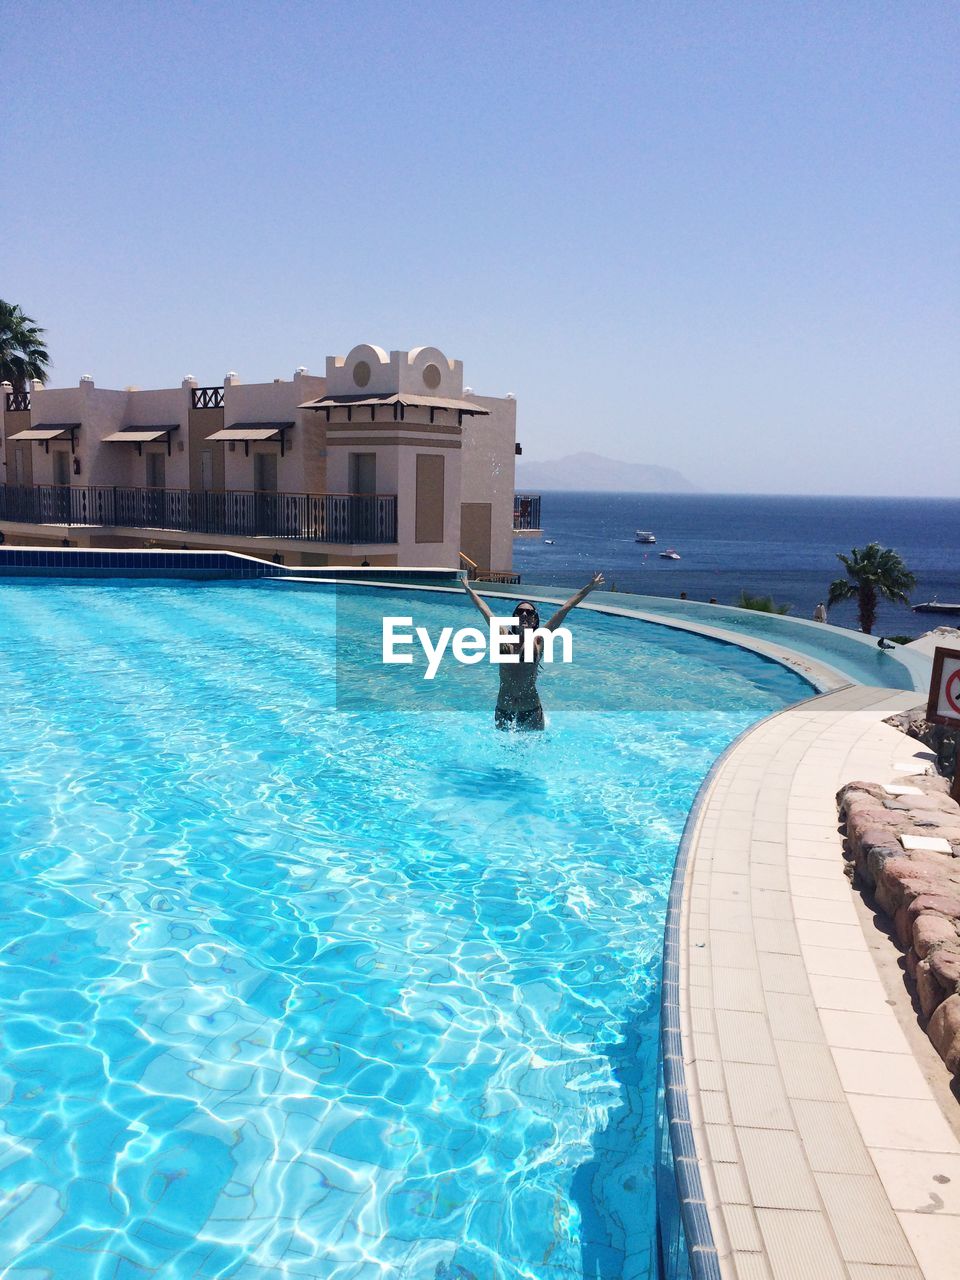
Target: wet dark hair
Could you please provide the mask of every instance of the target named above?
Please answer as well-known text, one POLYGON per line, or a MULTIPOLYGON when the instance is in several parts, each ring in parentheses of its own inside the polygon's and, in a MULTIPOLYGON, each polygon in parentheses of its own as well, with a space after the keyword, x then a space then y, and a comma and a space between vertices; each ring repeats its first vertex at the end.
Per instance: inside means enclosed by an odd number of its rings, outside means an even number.
POLYGON ((535 605, 528 601, 522 601, 514 610, 512 616, 519 617, 521 611, 526 612, 532 612, 534 617, 535 627, 540 627, 540 617, 535 605))

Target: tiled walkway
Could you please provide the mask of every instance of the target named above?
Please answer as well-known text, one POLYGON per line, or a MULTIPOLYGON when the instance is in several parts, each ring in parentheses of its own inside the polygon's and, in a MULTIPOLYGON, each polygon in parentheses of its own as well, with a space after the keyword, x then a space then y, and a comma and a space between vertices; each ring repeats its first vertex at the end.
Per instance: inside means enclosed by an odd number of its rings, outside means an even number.
POLYGON ((913 743, 881 721, 917 702, 917 695, 854 686, 808 701, 762 724, 733 749, 713 779, 694 833, 685 889, 681 1002, 685 1064, 699 1160, 723 1274, 752 1280, 951 1280, 960 1274, 960 1146, 909 1045, 873 961, 843 863, 834 796, 840 784, 858 777, 890 782, 914 756, 913 743))

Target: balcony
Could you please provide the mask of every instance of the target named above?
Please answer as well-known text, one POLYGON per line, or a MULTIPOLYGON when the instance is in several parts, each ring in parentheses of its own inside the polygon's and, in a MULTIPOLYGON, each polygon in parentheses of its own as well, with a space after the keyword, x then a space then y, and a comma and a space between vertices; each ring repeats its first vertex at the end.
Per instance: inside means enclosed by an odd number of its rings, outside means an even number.
POLYGON ((539 531, 541 527, 540 520, 540 495, 527 495, 515 494, 513 527, 515 532, 539 531))
POLYGON ((224 389, 222 385, 212 387, 198 387, 192 388, 192 409, 213 409, 222 408, 224 404, 224 389))
POLYGON ((388 544, 397 542, 397 495, 296 494, 246 491, 201 491, 91 486, 42 486, 24 487, 0 485, 0 520, 33 524, 79 525, 152 529, 232 536, 285 538, 337 544, 388 544))
POLYGON ((7 412, 20 412, 29 411, 31 407, 31 399, 30 392, 26 391, 16 391, 6 393, 5 400, 5 407, 7 412))

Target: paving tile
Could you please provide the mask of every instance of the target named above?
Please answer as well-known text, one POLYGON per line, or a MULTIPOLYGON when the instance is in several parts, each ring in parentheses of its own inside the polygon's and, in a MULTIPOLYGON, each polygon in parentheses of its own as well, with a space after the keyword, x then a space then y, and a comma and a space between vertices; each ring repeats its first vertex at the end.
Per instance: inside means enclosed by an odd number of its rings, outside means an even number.
POLYGON ((724 1062, 750 1062, 774 1065, 776 1061, 773 1043, 765 1014, 718 1009, 716 1013, 717 1036, 724 1062))
POLYGON ((906 1212, 927 1213, 960 1216, 960 1154, 919 1153, 896 1150, 872 1149, 871 1155, 890 1202, 895 1209, 906 1212))
POLYGON ((932 1151, 954 1154, 960 1151, 960 1145, 943 1116, 937 1102, 895 1098, 882 1098, 863 1095, 850 1095, 848 1100, 866 1144, 870 1149, 875 1147, 921 1151, 932 1151))
POLYGON ((747 968, 755 968, 757 963, 754 947, 751 940, 746 941, 742 935, 717 929, 711 929, 709 948, 709 955, 713 964, 730 967, 747 968))
POLYGON ((793 1132, 744 1128, 737 1130, 737 1140, 741 1150, 743 1164, 754 1205, 760 1208, 801 1209, 818 1209, 819 1203, 816 1188, 808 1171, 799 1139, 793 1132))
POLYGON ((882 1185, 875 1175, 863 1176, 840 1173, 818 1173, 816 1180, 842 1255, 849 1262, 910 1266, 914 1261, 914 1256, 895 1214, 891 1208, 882 1185))
POLYGON ((732 1248, 737 1251, 759 1252, 763 1247, 753 1208, 748 1205, 726 1204, 722 1208, 723 1222, 732 1248))
POLYGON ((756 839, 751 843, 750 858, 752 863, 763 863, 787 865, 787 850, 784 841, 767 841, 756 839))
POLYGON ((851 924, 859 928, 857 916, 852 902, 848 893, 839 898, 810 897, 802 895, 795 885, 793 897, 793 910, 797 921, 819 921, 844 925, 851 924))
POLYGON ((738 1163, 740 1158, 738 1149, 733 1130, 729 1125, 704 1124, 711 1161, 720 1162, 738 1163))
POLYGON ((832 1172, 858 1174, 872 1174, 873 1166, 847 1102, 831 1102, 796 1099, 792 1104, 797 1129, 810 1167, 816 1172, 832 1172))
POLYGON ((781 1042, 777 1047, 781 1074, 788 1097, 792 1099, 806 1099, 830 1101, 844 1101, 844 1093, 829 1048, 824 1044, 795 1043, 781 1042))
POLYGON ((832 1052, 843 1087, 849 1094, 863 1094, 885 1097, 929 1100, 931 1093, 913 1053, 885 1053, 845 1048, 834 1048, 832 1052))
POLYGON ((724 1068, 730 1110, 735 1126, 781 1129, 793 1129, 793 1118, 778 1067, 751 1063, 738 1063, 728 1062, 724 1068))
POLYGON ((868 950, 854 951, 832 947, 804 945, 803 956, 808 973, 852 978, 880 983, 880 979, 876 966, 868 950))
POLYGON ((788 1212, 761 1208, 756 1215, 766 1248, 774 1280, 847 1280, 846 1272, 830 1231, 822 1214, 818 1212, 788 1212))
POLYGON ((924 1275, 925 1280, 956 1280, 960 1255, 960 1217, 913 1213, 898 1213, 899 1220, 924 1275))
POLYGON ((721 1065, 716 1062, 704 1060, 698 1060, 695 1065, 695 1079, 700 1090, 707 1091, 723 1091, 725 1087, 723 1072, 721 1065))
MULTIPOLYGON (((820 902, 849 902, 851 895, 851 887, 850 882, 839 867, 835 876, 801 874, 791 866, 791 885, 793 893, 799 898, 816 900, 820 902)), ((809 864, 807 860, 802 860, 805 866, 809 864)))
POLYGON ((751 884, 756 889, 762 889, 785 890, 789 889, 789 876, 785 863, 758 863, 751 866, 750 873, 751 884))
POLYGON ((722 1124, 729 1123, 731 1118, 725 1092, 705 1090, 700 1092, 697 1098, 704 1122, 722 1124))
POLYGON ((750 1204, 750 1198, 743 1172, 739 1165, 734 1163, 721 1163, 714 1166, 712 1172, 720 1201, 727 1204, 750 1204))
POLYGON ((772 1280, 772 1274, 765 1256, 761 1253, 740 1251, 732 1253, 731 1258, 736 1280, 772 1280))
POLYGON ((860 924, 855 920, 848 924, 810 920, 798 920, 796 926, 799 938, 804 946, 825 947, 841 950, 861 951, 867 946, 860 924))
POLYGON ((763 992, 758 972, 745 968, 736 969, 719 966, 714 969, 713 978, 713 992, 715 1008, 721 1009, 747 1011, 762 1013, 765 1008, 763 992))
POLYGON ((764 952, 760 958, 761 970, 761 982, 765 992, 772 993, 805 994, 809 993, 810 987, 806 969, 801 956, 768 952, 764 952))
POLYGON ((831 1047, 893 1053, 902 1053, 907 1045, 904 1034, 892 1010, 888 1008, 882 1013, 862 1013, 823 1008, 820 1013, 825 1036, 831 1047))
POLYGON ((923 1276, 920 1270, 915 1266, 911 1267, 888 1266, 870 1263, 847 1263, 850 1280, 923 1280, 923 1276))
POLYGON ((751 893, 751 904, 753 917, 781 921, 792 921, 794 914, 793 904, 790 893, 786 889, 780 890, 754 888, 751 893))
POLYGON ((801 1041, 811 1043, 822 1043, 824 1036, 816 1006, 811 995, 780 993, 769 1002, 768 1013, 771 1032, 775 1040, 792 1042, 801 1041))
POLYGON ((875 980, 866 980, 811 973, 809 981, 814 1000, 820 1010, 837 1010, 852 1013, 866 1013, 883 1016, 891 1012, 884 988, 875 980))
POLYGON ((756 950, 762 953, 767 952, 796 955, 800 953, 800 942, 795 925, 791 922, 758 918, 754 922, 754 933, 756 950))

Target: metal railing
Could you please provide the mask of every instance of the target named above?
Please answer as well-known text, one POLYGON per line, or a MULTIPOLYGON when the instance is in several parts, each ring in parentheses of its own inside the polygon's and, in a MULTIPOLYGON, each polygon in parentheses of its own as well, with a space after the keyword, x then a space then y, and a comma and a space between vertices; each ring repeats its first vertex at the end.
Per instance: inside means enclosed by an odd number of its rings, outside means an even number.
POLYGON ((224 403, 224 389, 222 385, 212 387, 196 387, 192 389, 192 408, 197 409, 222 408, 224 403))
POLYGON ((29 411, 31 407, 31 399, 30 392, 26 391, 16 391, 6 393, 5 400, 5 407, 7 411, 16 412, 29 411))
POLYGON ((397 499, 395 495, 296 494, 246 491, 202 491, 92 486, 0 486, 0 519, 22 523, 114 526, 240 536, 263 536, 345 544, 395 543, 397 539, 397 499))
POLYGON ((540 519, 540 495, 526 495, 516 494, 514 501, 514 515, 513 526, 515 530, 535 530, 541 528, 540 519))

